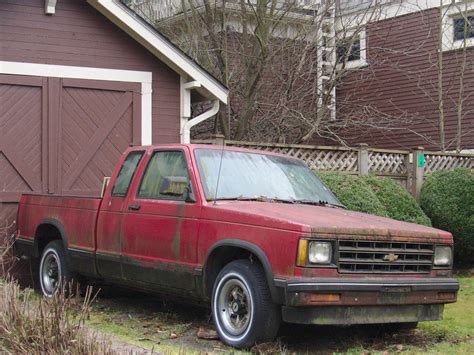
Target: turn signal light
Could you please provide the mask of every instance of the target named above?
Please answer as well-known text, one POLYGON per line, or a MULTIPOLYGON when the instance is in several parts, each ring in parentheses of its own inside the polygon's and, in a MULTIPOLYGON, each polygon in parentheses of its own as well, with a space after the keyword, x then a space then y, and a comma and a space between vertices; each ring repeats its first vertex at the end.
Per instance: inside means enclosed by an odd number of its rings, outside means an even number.
POLYGON ((339 294, 311 294, 310 297, 310 302, 314 303, 321 302, 339 302, 341 297, 341 295, 339 294))
POLYGON ((304 239, 300 239, 298 245, 297 265, 298 266, 305 266, 307 262, 307 256, 308 240, 304 239))

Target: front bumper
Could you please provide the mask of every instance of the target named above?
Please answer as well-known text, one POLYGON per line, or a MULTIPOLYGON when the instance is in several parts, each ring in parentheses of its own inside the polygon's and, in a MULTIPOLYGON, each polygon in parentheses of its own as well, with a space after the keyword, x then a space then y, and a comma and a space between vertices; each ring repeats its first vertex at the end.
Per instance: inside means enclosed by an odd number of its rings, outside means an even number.
POLYGON ((411 322, 442 319, 443 304, 455 302, 459 285, 457 280, 450 278, 398 278, 388 279, 366 278, 361 279, 335 278, 307 279, 302 278, 286 280, 275 279, 275 284, 284 294, 284 304, 282 309, 283 319, 288 322, 294 323, 317 324, 350 324, 411 322))
POLYGON ((374 324, 389 323, 405 323, 423 321, 430 321, 442 319, 443 305, 403 305, 401 306, 360 306, 320 307, 308 308, 282 307, 282 317, 285 322, 292 323, 307 324, 330 325, 374 324))

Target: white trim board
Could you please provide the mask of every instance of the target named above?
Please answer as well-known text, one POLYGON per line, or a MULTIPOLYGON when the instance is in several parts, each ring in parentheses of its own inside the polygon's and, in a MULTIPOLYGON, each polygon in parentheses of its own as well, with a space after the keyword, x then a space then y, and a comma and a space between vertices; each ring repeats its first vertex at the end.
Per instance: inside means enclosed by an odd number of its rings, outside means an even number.
POLYGON ((164 38, 161 34, 144 23, 131 13, 132 10, 127 9, 116 0, 87 0, 88 3, 141 44, 157 57, 182 76, 188 76, 190 80, 199 82, 207 95, 217 99, 226 104, 228 99, 228 90, 225 86, 197 64, 190 58, 164 38))
POLYGON ((0 74, 6 74, 51 77, 94 80, 115 81, 141 83, 141 145, 152 145, 152 73, 143 71, 122 70, 86 67, 69 66, 45 64, 0 61, 0 74))

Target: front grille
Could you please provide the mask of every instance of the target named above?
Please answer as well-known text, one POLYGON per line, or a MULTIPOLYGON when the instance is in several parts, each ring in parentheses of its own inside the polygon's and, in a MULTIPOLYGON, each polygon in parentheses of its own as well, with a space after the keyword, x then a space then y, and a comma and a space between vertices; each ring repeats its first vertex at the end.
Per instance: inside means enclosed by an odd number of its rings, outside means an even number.
POLYGON ((429 273, 432 267, 434 255, 434 245, 430 244, 394 242, 368 241, 354 241, 342 240, 338 242, 338 268, 340 273, 429 273))

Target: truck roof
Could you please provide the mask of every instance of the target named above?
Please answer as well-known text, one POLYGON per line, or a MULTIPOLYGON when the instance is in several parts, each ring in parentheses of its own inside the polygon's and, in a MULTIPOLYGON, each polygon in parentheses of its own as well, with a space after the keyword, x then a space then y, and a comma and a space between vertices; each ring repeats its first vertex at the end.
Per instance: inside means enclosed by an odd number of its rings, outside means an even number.
POLYGON ((182 144, 179 143, 175 144, 163 144, 143 146, 134 146, 129 148, 126 152, 138 150, 146 150, 163 149, 163 148, 167 149, 186 148, 192 151, 196 149, 208 149, 230 151, 235 151, 252 153, 270 155, 279 156, 291 159, 295 159, 297 158, 280 153, 273 152, 264 150, 244 148, 242 147, 228 146, 224 146, 204 144, 182 144))

